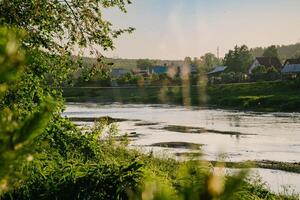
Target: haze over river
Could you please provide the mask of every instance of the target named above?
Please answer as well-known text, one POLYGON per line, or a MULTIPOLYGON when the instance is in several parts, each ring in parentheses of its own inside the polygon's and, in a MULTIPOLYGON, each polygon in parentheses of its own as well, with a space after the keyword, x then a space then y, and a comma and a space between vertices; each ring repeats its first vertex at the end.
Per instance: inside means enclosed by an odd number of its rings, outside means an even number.
MULTIPOLYGON (((300 162, 300 113, 261 113, 192 107, 188 108, 179 106, 159 105, 136 105, 130 104, 126 105, 116 104, 107 105, 87 103, 81 104, 68 104, 66 110, 63 115, 73 118, 95 118, 107 116, 126 120, 118 123, 119 128, 121 133, 127 133, 135 136, 131 142, 131 146, 153 151, 157 153, 164 153, 177 156, 192 152, 197 152, 194 147, 198 145, 204 154, 204 158, 208 160, 217 160, 220 153, 224 153, 226 161, 236 162, 250 160, 266 160, 288 162, 300 162)), ((276 192, 281 191, 281 186, 289 184, 300 193, 300 174, 283 172, 278 170, 256 169, 255 171, 269 184, 272 190, 276 192)), ((84 120, 77 122, 79 125, 92 124, 84 120)))

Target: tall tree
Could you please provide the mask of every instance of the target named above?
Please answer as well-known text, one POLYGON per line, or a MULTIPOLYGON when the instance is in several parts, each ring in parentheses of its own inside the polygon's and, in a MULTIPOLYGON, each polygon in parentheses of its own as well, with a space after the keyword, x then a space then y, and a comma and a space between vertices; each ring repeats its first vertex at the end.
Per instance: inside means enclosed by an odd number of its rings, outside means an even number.
POLYGON ((0 25, 11 26, 24 30, 27 34, 22 43, 22 47, 34 54, 30 60, 29 67, 35 75, 37 71, 39 77, 43 77, 47 74, 51 74, 52 82, 60 84, 69 77, 68 75, 78 67, 84 67, 80 59, 73 59, 81 57, 86 50, 90 50, 91 55, 98 58, 98 62, 90 68, 91 74, 95 74, 106 66, 103 62, 102 52, 110 49, 114 49, 113 39, 125 32, 132 32, 134 28, 120 29, 114 28, 112 24, 104 18, 103 13, 104 9, 112 7, 118 7, 121 11, 126 12, 125 6, 130 3, 130 0, 117 0, 119 1, 97 0, 41 0, 37 1, 29 0, 2 0, 0 3, 0 25))
POLYGON ((277 47, 274 45, 273 45, 269 47, 264 50, 263 56, 266 57, 274 57, 279 58, 279 55, 277 47))
POLYGON ((300 59, 300 50, 296 51, 292 57, 296 59, 300 59))
POLYGON ((200 59, 203 64, 203 66, 205 70, 206 72, 207 70, 207 72, 212 70, 215 65, 217 65, 221 64, 221 61, 212 53, 207 53, 200 58, 200 59))
POLYGON ((193 62, 191 57, 185 57, 184 59, 184 63, 188 65, 192 65, 192 61, 193 62))
POLYGON ((60 54, 65 53, 72 53, 77 48, 82 48, 95 46, 99 45, 105 50, 114 48, 113 43, 113 39, 125 32, 131 32, 134 28, 122 29, 114 29, 112 25, 109 21, 105 20, 102 13, 103 9, 111 7, 117 7, 124 12, 126 12, 125 5, 131 1, 127 0, 110 1, 106 0, 63 0, 59 1, 55 0, 39 0, 41 1, 25 0, 21 1, 17 0, 2 0, 0 3, 0 24, 12 26, 26 30, 29 36, 24 45, 33 48, 43 48, 52 53, 56 53, 60 54))
POLYGON ((98 62, 90 68, 90 73, 95 74, 100 70, 104 69, 106 65, 102 62, 103 58, 101 51, 110 49, 114 49, 113 40, 123 33, 133 31, 133 28, 121 29, 114 28, 112 24, 103 17, 103 10, 112 7, 118 7, 121 11, 126 12, 125 6, 131 2, 128 0, 120 0, 116 1, 104 0, 59 0, 41 0, 37 1, 31 0, 2 0, 0 3, 0 26, 14 27, 23 30, 27 35, 21 40, 21 45, 27 52, 27 67, 24 74, 15 88, 11 88, 5 102, 12 104, 26 94, 27 100, 19 104, 28 105, 28 107, 23 106, 24 109, 31 110, 36 105, 33 103, 30 107, 28 102, 39 102, 43 97, 47 93, 53 96, 57 99, 61 99, 61 92, 52 88, 58 88, 68 79, 70 74, 79 68, 85 67, 79 58, 87 48, 91 54, 97 58, 98 62), (54 87, 48 87, 51 83, 54 87), (34 83, 35 87, 31 87, 34 83))
POLYGON ((242 45, 241 47, 235 46, 234 50, 229 50, 229 51, 225 56, 224 61, 224 65, 226 65, 227 66, 229 71, 237 72, 241 72, 246 73, 248 69, 253 61, 253 57, 248 48, 246 45, 242 45))

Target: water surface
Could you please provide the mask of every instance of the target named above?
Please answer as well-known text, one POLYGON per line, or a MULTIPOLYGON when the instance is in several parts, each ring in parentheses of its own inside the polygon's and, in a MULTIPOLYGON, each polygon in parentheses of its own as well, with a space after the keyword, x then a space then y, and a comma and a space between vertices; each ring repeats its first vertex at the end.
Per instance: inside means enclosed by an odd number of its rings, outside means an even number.
MULTIPOLYGON (((114 104, 106 105, 87 103, 81 104, 68 104, 66 111, 62 114, 69 117, 86 118, 95 118, 107 116, 114 118, 129 119, 126 121, 117 122, 121 133, 128 133, 137 136, 132 138, 130 146, 147 151, 153 151, 154 153, 172 155, 182 155, 193 152, 203 152, 205 159, 212 160, 218 159, 221 153, 226 157, 223 157, 226 161, 237 162, 249 160, 268 160, 286 162, 300 162, 300 113, 263 113, 235 111, 218 109, 200 108, 193 107, 187 108, 179 106, 157 105, 138 105, 132 104, 126 105, 114 104)), ((278 170, 256 169, 255 171, 268 183, 274 192, 282 191, 282 185, 290 185, 300 193, 300 174, 283 172, 278 170)), ((87 124, 91 124, 91 122, 76 122, 82 125, 87 124)))
MULTIPOLYGON (((155 143, 168 142, 187 142, 201 144, 206 158, 213 160, 221 153, 226 153, 226 160, 231 161, 260 160, 270 160, 288 162, 300 162, 300 113, 260 113, 232 111, 217 109, 205 109, 187 108, 176 106, 135 105, 122 105, 116 104, 108 105, 90 104, 86 104, 69 104, 64 114, 70 117, 99 117, 108 116, 114 118, 119 118, 133 120, 141 120, 140 124, 135 121, 126 121, 118 123, 121 132, 128 133, 133 131, 139 133, 140 137, 133 141, 131 145, 148 147, 155 143), (191 129, 190 133, 186 132, 167 129, 170 127, 179 126, 191 129), (200 133, 195 133, 195 128, 201 129, 200 133)), ((170 151, 176 152, 183 150, 172 148, 170 151)), ((161 151, 165 148, 159 148, 161 151)))

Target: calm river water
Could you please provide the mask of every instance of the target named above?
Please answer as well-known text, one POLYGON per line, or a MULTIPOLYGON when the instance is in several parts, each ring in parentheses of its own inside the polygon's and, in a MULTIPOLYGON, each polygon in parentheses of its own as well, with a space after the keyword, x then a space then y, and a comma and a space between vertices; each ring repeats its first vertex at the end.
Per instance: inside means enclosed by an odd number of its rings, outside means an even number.
MULTIPOLYGON (((131 146, 153 151, 157 153, 162 153, 170 155, 186 155, 186 153, 196 152, 195 148, 188 148, 191 146, 199 145, 204 154, 204 158, 210 160, 216 160, 222 152, 225 156, 225 160, 235 162, 249 160, 267 160, 289 162, 300 162, 300 113, 260 113, 233 111, 218 109, 198 108, 194 107, 188 108, 177 106, 159 105, 135 105, 131 104, 127 105, 114 104, 106 105, 85 103, 83 104, 68 104, 66 110, 63 115, 70 117, 84 118, 88 118, 108 116, 114 118, 126 119, 126 121, 119 122, 118 125, 121 133, 127 133, 134 136, 131 142, 131 146)), ((290 173, 276 170, 256 169, 254 171, 260 175, 269 185, 273 191, 277 192, 282 190, 282 185, 290 185, 298 192, 300 192, 300 174, 290 173)), ((91 124, 87 122, 77 122, 80 125, 91 124)))

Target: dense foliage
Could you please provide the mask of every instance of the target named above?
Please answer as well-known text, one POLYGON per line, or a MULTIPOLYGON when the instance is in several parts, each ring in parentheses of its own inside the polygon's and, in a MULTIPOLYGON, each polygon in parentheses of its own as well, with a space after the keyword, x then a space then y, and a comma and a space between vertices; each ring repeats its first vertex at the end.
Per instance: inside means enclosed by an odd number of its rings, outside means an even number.
MULTIPOLYGON (((277 50, 278 54, 279 57, 281 61, 285 61, 286 59, 293 58, 299 58, 300 56, 300 43, 296 43, 298 44, 286 45, 279 45, 275 46, 273 45, 269 47, 264 48, 260 47, 254 48, 250 50, 253 56, 257 57, 261 57, 265 52, 267 50, 271 48, 271 49, 273 52, 277 50), (273 49, 276 48, 276 50, 273 49)), ((277 55, 273 53, 272 53, 271 55, 277 55)))
POLYGON ((237 72, 241 72, 246 73, 253 60, 253 58, 247 46, 245 45, 240 46, 242 47, 235 46, 234 50, 230 50, 225 56, 224 61, 224 65, 229 67, 226 69, 229 71, 237 72))
POLYGON ((42 100, 45 96, 51 96, 61 103, 57 105, 62 107, 62 97, 60 89, 61 85, 69 82, 71 77, 70 74, 77 70, 84 67, 80 58, 83 53, 84 48, 89 49, 91 54, 97 57, 97 63, 87 69, 83 69, 89 74, 94 74, 102 70, 105 66, 102 61, 102 54, 95 47, 99 46, 105 50, 114 48, 113 43, 113 39, 125 32, 131 32, 134 28, 122 29, 114 29, 109 21, 105 20, 102 14, 102 9, 113 7, 117 7, 124 12, 126 12, 125 5, 131 1, 88 1, 72 1, 34 1, 30 0, 20 1, 17 0, 13 1, 4 0, 0 2, 0 25, 4 26, 13 27, 26 33, 21 41, 21 45, 27 54, 27 66, 24 73, 18 80, 15 87, 10 88, 3 102, 11 107, 17 105, 19 110, 30 111, 36 108, 37 103, 42 100), (72 56, 75 52, 79 56, 72 56))
POLYGON ((1 59, 0 94, 0 155, 0 194, 8 187, 8 183, 10 179, 10 172, 14 171, 13 163, 17 160, 19 161, 27 157, 27 158, 31 156, 24 151, 25 146, 30 144, 37 136, 43 132, 50 118, 55 112, 53 99, 49 96, 45 96, 37 102, 25 102, 28 94, 24 91, 18 91, 19 93, 15 95, 20 97, 18 103, 15 104, 7 100, 9 95, 12 90, 18 89, 19 78, 24 74, 24 59, 25 61, 24 53, 19 49, 20 43, 18 42, 20 37, 22 37, 23 33, 16 30, 2 27, 4 28, 0 28, 0 44, 1 50, 0 55, 1 59), (30 106, 31 110, 26 110, 26 106, 35 104, 34 109, 30 106))
POLYGON ((269 47, 264 50, 263 57, 272 57, 279 58, 279 55, 277 47, 274 45, 273 45, 269 47))

